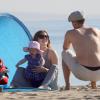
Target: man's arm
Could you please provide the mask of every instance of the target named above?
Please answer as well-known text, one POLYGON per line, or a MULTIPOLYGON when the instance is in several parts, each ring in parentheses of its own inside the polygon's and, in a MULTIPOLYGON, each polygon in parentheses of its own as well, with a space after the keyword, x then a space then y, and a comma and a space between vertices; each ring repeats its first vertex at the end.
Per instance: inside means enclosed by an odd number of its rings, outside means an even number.
POLYGON ((65 50, 69 49, 71 44, 70 37, 70 32, 66 32, 63 45, 63 50, 65 50))

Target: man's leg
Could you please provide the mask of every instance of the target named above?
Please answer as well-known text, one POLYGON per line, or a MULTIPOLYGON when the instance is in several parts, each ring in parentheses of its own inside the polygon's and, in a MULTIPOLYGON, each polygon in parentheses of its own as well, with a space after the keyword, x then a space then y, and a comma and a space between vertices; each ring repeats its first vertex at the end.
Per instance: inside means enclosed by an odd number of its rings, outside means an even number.
POLYGON ((65 88, 66 90, 70 90, 70 71, 68 67, 64 62, 62 59, 62 67, 64 76, 65 82, 66 87, 65 88))

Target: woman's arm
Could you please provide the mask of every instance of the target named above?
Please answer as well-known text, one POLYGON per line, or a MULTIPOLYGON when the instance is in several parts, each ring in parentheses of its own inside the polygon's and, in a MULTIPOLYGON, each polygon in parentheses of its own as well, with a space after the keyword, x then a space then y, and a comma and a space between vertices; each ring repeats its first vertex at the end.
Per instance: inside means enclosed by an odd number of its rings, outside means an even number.
POLYGON ((58 89, 57 83, 58 73, 58 58, 56 52, 52 50, 50 50, 49 55, 50 58, 48 59, 50 59, 52 64, 48 72, 46 77, 43 82, 41 86, 45 87, 46 86, 50 86, 48 85, 52 84, 51 88, 56 89, 58 89))
POLYGON ((52 64, 57 64, 58 66, 58 59, 56 51, 52 50, 50 50, 49 54, 49 58, 52 64))

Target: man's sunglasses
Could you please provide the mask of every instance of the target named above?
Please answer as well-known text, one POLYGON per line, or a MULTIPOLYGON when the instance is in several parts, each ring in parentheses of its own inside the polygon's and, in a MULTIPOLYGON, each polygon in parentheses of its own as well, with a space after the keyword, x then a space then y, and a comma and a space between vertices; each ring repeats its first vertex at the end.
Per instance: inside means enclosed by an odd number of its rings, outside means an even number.
POLYGON ((38 38, 42 39, 46 38, 47 40, 48 36, 49 35, 39 35, 38 38))

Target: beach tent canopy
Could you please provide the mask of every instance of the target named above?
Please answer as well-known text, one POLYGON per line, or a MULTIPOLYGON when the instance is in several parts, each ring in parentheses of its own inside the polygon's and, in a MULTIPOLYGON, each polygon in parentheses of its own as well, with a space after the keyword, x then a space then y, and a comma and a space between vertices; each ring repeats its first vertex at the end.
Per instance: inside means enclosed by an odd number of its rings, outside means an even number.
POLYGON ((12 80, 16 70, 16 64, 19 60, 23 58, 25 54, 25 52, 23 52, 23 47, 26 47, 28 44, 31 39, 32 41, 32 37, 29 31, 26 27, 19 19, 14 16, 10 14, 0 14, 0 57, 3 61, 5 65, 8 69, 9 71, 8 76, 9 74, 9 81, 8 85, 9 87, 10 83, 12 80))

